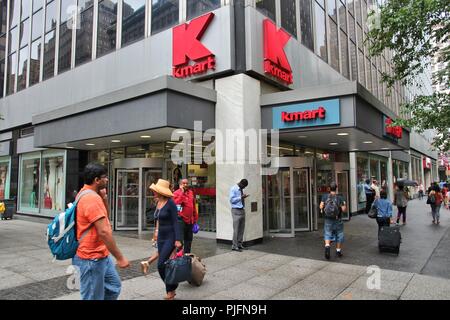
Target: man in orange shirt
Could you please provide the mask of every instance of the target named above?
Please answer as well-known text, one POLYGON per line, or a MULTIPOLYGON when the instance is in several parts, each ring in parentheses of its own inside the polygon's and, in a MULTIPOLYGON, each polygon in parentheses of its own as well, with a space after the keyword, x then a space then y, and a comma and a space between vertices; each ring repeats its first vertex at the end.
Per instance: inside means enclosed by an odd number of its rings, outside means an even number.
POLYGON ((180 184, 180 188, 175 191, 173 199, 177 206, 178 210, 178 214, 181 220, 179 218, 180 228, 183 232, 183 247, 184 253, 190 253, 193 239, 193 233, 192 229, 194 224, 198 222, 198 215, 195 204, 195 197, 193 191, 189 188, 189 184, 188 179, 182 179, 180 184))
POLYGON ((106 187, 108 182, 107 169, 103 165, 96 163, 90 163, 85 167, 84 174, 84 178, 85 184, 78 195, 85 190, 91 190, 81 197, 77 205, 76 222, 77 237, 79 240, 79 246, 76 254, 73 260, 73 265, 79 268, 78 272, 80 277, 80 291, 82 300, 116 300, 120 294, 121 286, 121 281, 112 259, 110 253, 117 259, 117 265, 121 268, 125 268, 129 266, 129 262, 122 254, 117 246, 112 234, 111 226, 108 215, 108 207, 106 187))

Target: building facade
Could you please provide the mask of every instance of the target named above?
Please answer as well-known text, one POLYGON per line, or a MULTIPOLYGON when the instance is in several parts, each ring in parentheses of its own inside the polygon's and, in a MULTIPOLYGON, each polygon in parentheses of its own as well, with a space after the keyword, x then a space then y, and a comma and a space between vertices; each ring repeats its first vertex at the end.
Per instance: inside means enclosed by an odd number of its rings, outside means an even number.
POLYGON ((412 178, 422 181, 437 179, 436 156, 426 139, 404 128, 390 126, 390 121, 398 116, 400 104, 407 100, 407 91, 398 83, 391 92, 381 81, 381 72, 392 72, 389 51, 379 58, 370 58, 364 40, 367 33, 367 11, 373 4, 364 0, 203 1, 199 0, 74 0, 30 1, 10 0, 1 2, 0 56, 2 96, 0 110, 4 120, 0 122, 0 166, 3 198, 16 197, 18 213, 52 217, 72 201, 82 182, 79 174, 89 161, 99 161, 109 167, 112 221, 116 230, 136 230, 140 232, 153 228, 154 204, 148 186, 162 176, 176 187, 179 177, 189 178, 196 194, 201 231, 214 232, 217 241, 230 241, 232 236, 232 222, 228 197, 230 187, 244 177, 249 179, 245 241, 260 241, 265 235, 294 236, 296 232, 318 230, 324 222, 317 209, 320 197, 327 192, 329 183, 334 180, 350 205, 350 213, 356 213, 366 206, 361 184, 368 178, 375 178, 392 194, 396 178, 412 178), (255 131, 269 132, 267 144, 245 143, 255 131), (238 152, 218 135, 232 130, 243 133, 235 137, 238 152), (247 151, 266 154, 269 163, 247 151), (231 154, 235 161, 221 161, 231 154), (201 157, 208 153, 213 162, 201 157), (245 148, 239 153, 239 140, 245 148), (177 160, 172 156, 177 153, 182 156, 177 160))

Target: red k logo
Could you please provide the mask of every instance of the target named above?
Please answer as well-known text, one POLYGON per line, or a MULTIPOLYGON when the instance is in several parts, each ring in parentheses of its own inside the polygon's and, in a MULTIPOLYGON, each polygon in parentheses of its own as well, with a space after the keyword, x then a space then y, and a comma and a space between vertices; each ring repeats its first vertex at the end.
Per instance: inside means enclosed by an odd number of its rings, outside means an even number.
POLYGON ((284 69, 286 71, 292 72, 291 67, 284 51, 285 46, 291 37, 288 33, 281 29, 277 31, 275 24, 271 20, 267 19, 264 22, 264 59, 270 60, 273 63, 284 69))
POLYGON ((214 16, 213 12, 192 20, 189 24, 183 24, 173 28, 173 65, 174 67, 186 64, 191 60, 197 61, 197 60, 214 55, 198 40, 200 40, 214 16))

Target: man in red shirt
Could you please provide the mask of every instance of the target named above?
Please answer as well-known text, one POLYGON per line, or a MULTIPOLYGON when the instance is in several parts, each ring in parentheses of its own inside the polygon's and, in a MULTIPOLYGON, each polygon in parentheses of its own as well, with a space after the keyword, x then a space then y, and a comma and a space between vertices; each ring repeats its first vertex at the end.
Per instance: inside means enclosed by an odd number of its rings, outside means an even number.
POLYGON ((198 222, 198 215, 195 204, 195 197, 193 191, 189 188, 189 184, 187 179, 182 179, 180 184, 180 188, 174 192, 174 196, 173 199, 177 206, 180 219, 180 230, 183 231, 183 237, 184 241, 183 245, 184 253, 191 253, 191 246, 193 238, 193 233, 192 229, 194 224, 198 222))
POLYGON ((116 300, 120 294, 121 286, 121 282, 110 253, 117 259, 117 265, 121 268, 125 268, 129 266, 129 262, 122 254, 117 246, 112 234, 111 226, 108 215, 108 206, 106 188, 108 182, 107 169, 103 165, 96 163, 90 163, 85 167, 84 174, 84 178, 85 184, 80 191, 79 196, 83 191, 90 190, 79 199, 77 206, 76 230, 79 241, 79 246, 76 254, 73 260, 73 264, 79 268, 78 272, 80 277, 80 291, 82 300, 116 300))

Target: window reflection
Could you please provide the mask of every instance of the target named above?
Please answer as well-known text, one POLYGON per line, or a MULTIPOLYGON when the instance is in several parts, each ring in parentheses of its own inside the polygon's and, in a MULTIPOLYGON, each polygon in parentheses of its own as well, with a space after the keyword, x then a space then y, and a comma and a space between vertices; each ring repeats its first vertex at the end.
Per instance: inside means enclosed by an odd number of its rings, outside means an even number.
POLYGON ((281 1, 281 26, 292 35, 296 38, 297 37, 296 16, 296 7, 295 0, 284 0, 286 1, 281 1))
POLYGON ((26 46, 20 50, 19 53, 18 75, 17 82, 17 91, 19 91, 26 88, 27 74, 28 54, 28 46, 26 46))
POLYGON ((7 82, 7 94, 11 94, 14 93, 15 82, 15 78, 17 70, 17 54, 13 52, 8 58, 7 82))
POLYGON ((134 42, 143 38, 145 34, 145 0, 123 0, 122 26, 122 47, 134 42))
POLYGON ((273 0, 256 0, 256 6, 257 10, 264 14, 264 15, 268 17, 274 21, 276 20, 275 17, 276 17, 275 1, 273 0))
MULTIPOLYGON (((80 18, 79 27, 76 31, 76 51, 75 64, 78 65, 85 62, 90 60, 92 56, 93 23, 93 19, 94 9, 92 5, 88 8, 81 12, 79 16, 80 18)), ((89 4, 92 4, 92 1, 88 1, 83 4, 85 9, 89 4)))
POLYGON ((110 52, 116 48, 117 12, 117 0, 106 0, 99 2, 98 15, 98 23, 97 46, 97 56, 101 56, 105 54, 110 52))
POLYGON ((323 60, 327 61, 327 45, 326 41, 327 41, 325 22, 325 13, 323 8, 319 4, 315 3, 315 53, 320 56, 323 60))
POLYGON ((34 84, 39 82, 40 68, 40 59, 42 48, 41 38, 38 39, 32 43, 31 49, 30 64, 30 76, 29 74, 30 80, 30 86, 34 84))
POLYGON ((152 0, 152 29, 151 34, 155 34, 170 28, 171 27, 178 24, 179 20, 179 0, 152 0))
POLYGON ((54 76, 55 53, 55 30, 54 30, 52 31, 51 31, 45 35, 44 50, 43 75, 44 80, 54 76))
POLYGON ((58 69, 58 73, 60 73, 70 69, 71 64, 72 50, 71 52, 72 46, 72 29, 68 29, 68 24, 71 24, 71 21, 60 25, 59 44, 59 50, 58 69))
POLYGON ((309 48, 310 50, 314 50, 313 34, 312 29, 311 0, 300 0, 300 20, 301 40, 302 44, 309 48))
POLYGON ((204 13, 211 11, 220 7, 220 0, 187 0, 187 20, 190 20, 204 13))

